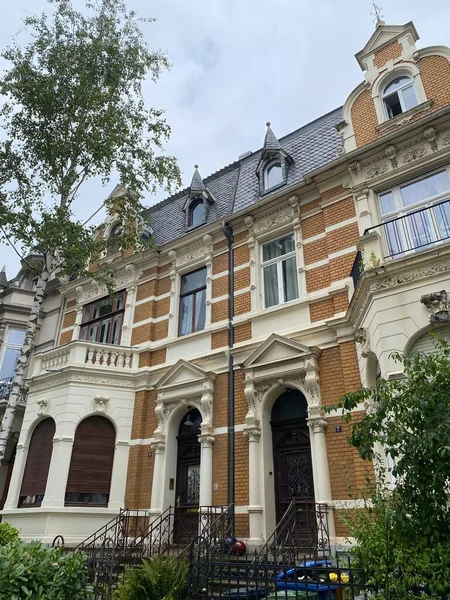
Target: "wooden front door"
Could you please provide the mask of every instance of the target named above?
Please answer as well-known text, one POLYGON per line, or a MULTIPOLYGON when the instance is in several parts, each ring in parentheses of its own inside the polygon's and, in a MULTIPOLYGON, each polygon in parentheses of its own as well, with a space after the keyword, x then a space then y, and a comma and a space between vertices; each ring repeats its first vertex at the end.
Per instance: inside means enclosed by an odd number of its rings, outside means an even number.
POLYGON ((198 522, 200 487, 200 454, 201 447, 198 440, 200 420, 197 428, 198 411, 190 411, 189 418, 193 424, 188 427, 184 426, 186 419, 183 420, 178 437, 178 448, 176 494, 176 505, 174 529, 174 542, 179 543, 186 543, 198 534, 198 522))
POLYGON ((278 523, 293 500, 300 504, 305 503, 305 507, 314 503, 314 491, 309 433, 306 422, 297 420, 293 422, 272 423, 275 482, 276 514, 278 523))

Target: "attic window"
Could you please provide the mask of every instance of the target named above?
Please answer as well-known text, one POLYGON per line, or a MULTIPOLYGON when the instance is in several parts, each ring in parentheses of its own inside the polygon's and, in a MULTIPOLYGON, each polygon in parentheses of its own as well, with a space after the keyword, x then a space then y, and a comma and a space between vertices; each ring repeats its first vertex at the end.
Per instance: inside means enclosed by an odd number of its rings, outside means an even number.
POLYGON ((188 227, 196 227, 204 223, 204 204, 202 198, 197 198, 199 199, 194 200, 189 207, 188 214, 188 227))
POLYGON ((115 224, 111 230, 109 235, 110 241, 107 253, 112 254, 118 252, 120 249, 120 241, 119 237, 121 236, 122 232, 122 228, 120 224, 115 224))
POLYGON ((281 162, 278 160, 270 162, 265 168, 264 173, 264 189, 267 190, 276 186, 283 182, 283 178, 281 162))
POLYGON ((415 107, 418 103, 413 81, 410 77, 404 76, 394 78, 385 88, 383 94, 383 100, 387 117, 389 120, 415 107))

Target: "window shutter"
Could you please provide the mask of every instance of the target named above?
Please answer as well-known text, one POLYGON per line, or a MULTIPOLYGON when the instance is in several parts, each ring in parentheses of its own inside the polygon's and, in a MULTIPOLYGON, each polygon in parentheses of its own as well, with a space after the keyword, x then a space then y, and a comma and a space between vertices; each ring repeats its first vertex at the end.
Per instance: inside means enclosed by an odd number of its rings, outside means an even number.
POLYGON ((44 495, 46 486, 52 453, 53 445, 53 439, 55 432, 55 424, 54 420, 50 418, 46 418, 36 426, 31 438, 21 489, 20 496, 25 496, 44 495))
POLYGON ((69 472, 66 493, 109 494, 110 489, 115 443, 115 428, 109 420, 100 416, 92 416, 81 422, 76 431, 69 472))
POLYGON ((435 341, 438 339, 443 339, 450 342, 450 326, 443 326, 445 327, 440 327, 428 332, 417 340, 413 346, 410 352, 417 351, 427 354, 432 353, 435 349, 435 341), (431 332, 436 337, 431 337, 431 332))

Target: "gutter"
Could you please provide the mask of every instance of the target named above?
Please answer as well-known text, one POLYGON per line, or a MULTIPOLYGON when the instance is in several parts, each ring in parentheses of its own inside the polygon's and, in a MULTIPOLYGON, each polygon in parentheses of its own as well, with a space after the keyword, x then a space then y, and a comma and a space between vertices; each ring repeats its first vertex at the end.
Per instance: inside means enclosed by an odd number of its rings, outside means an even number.
POLYGON ((222 231, 228 242, 228 272, 229 276, 228 287, 228 373, 229 380, 228 391, 228 498, 227 505, 232 506, 231 513, 231 535, 234 536, 235 526, 234 512, 235 494, 235 388, 234 365, 234 358, 231 350, 234 345, 234 327, 233 323, 234 315, 234 250, 233 243, 234 241, 233 230, 229 223, 221 222, 222 231))

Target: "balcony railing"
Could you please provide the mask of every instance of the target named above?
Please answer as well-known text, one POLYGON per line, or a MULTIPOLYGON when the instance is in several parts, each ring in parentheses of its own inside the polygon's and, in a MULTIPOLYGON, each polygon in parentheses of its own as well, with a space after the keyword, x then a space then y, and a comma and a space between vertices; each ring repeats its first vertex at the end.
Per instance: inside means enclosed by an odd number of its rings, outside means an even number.
POLYGON ((423 248, 430 247, 450 239, 450 199, 405 214, 365 230, 365 235, 374 232, 380 232, 386 251, 385 258, 394 258, 423 248))
POLYGON ((6 378, 0 379, 0 400, 6 400, 8 399, 11 392, 12 383, 13 379, 11 376, 10 378, 6 378))
POLYGON ((39 375, 50 372, 57 371, 69 366, 81 366, 84 368, 92 368, 113 371, 129 372, 138 368, 139 360, 139 356, 137 350, 133 348, 115 345, 111 345, 81 341, 73 341, 66 345, 46 351, 36 355, 33 372, 33 376, 39 375))

